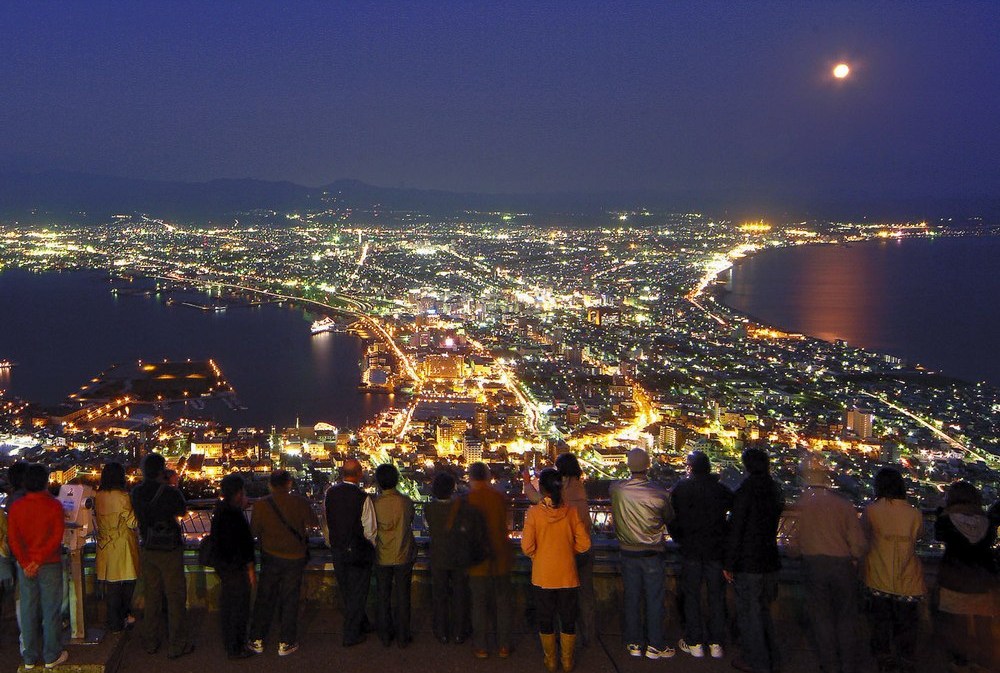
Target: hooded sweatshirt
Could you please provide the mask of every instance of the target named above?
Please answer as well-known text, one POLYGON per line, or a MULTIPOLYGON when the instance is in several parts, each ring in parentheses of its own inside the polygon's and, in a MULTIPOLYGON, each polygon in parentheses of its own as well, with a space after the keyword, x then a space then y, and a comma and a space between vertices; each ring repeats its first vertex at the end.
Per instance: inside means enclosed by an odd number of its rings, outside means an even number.
POLYGON ((544 589, 558 589, 579 587, 575 555, 589 550, 591 543, 588 532, 576 509, 561 503, 559 507, 553 506, 552 500, 547 497, 538 504, 532 506, 527 512, 521 542, 522 551, 532 559, 532 584, 544 589))
POLYGON ((992 550, 997 538, 997 530, 980 508, 967 505, 956 505, 945 510, 935 521, 935 538, 946 545, 938 575, 939 585, 943 588, 962 593, 988 593, 996 581, 997 569, 992 550))

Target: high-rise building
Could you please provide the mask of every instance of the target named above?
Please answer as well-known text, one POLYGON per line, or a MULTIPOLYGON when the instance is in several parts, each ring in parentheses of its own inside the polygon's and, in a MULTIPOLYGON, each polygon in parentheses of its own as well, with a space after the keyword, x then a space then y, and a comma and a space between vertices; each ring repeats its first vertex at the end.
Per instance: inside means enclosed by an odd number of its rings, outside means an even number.
POLYGON ((845 412, 845 431, 850 434, 864 441, 872 439, 873 435, 873 424, 874 416, 872 410, 865 408, 854 407, 845 412))

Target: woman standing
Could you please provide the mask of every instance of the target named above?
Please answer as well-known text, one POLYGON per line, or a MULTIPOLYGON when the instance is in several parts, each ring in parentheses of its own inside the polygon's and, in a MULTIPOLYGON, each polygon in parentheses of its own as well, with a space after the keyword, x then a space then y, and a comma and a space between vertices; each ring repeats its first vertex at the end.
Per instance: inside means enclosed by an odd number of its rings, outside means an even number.
POLYGON ((991 636, 989 620, 998 613, 994 594, 997 584, 997 569, 992 550, 998 536, 996 524, 992 524, 983 510, 981 495, 973 485, 965 481, 959 481, 952 484, 947 491, 945 505, 935 522, 935 538, 946 546, 938 572, 939 594, 939 623, 944 641, 955 668, 961 669, 973 662, 988 668, 989 664, 991 636))
POLYGON ((224 645, 229 659, 240 659, 252 656, 254 652, 246 647, 251 590, 256 585, 254 542, 250 527, 245 515, 247 503, 243 478, 238 475, 233 474, 225 476, 221 482, 222 498, 216 507, 211 524, 211 533, 213 540, 213 565, 220 580, 220 615, 224 645))
POLYGON ((906 502, 906 487, 902 475, 896 469, 885 467, 877 473, 874 482, 875 500, 866 507, 862 520, 868 539, 868 552, 864 560, 863 575, 867 592, 872 624, 871 647, 880 671, 900 670, 904 673, 915 670, 914 654, 918 635, 919 609, 926 593, 923 571, 915 552, 915 546, 923 527, 923 517, 920 511, 906 502))
POLYGON ((543 501, 528 509, 521 541, 522 551, 532 559, 532 583, 534 587, 540 638, 543 649, 545 666, 550 673, 558 670, 554 616, 559 615, 561 629, 560 637, 562 668, 568 673, 574 669, 575 627, 578 609, 579 577, 575 556, 591 549, 589 533, 576 508, 570 507, 564 502, 562 477, 555 469, 547 468, 540 474, 539 485, 543 501))
POLYGON ((125 468, 118 462, 109 462, 103 469, 98 492, 94 502, 97 533, 96 564, 96 576, 98 581, 104 582, 107 613, 107 629, 116 634, 136 621, 131 614, 132 598, 139 565, 137 529, 138 525, 127 489, 125 468))
POLYGON ((433 634, 443 644, 450 642, 461 644, 468 638, 469 604, 469 593, 467 569, 456 562, 458 542, 452 531, 460 517, 469 516, 469 507, 459 498, 453 498, 456 486, 455 477, 445 472, 438 473, 432 483, 432 493, 434 500, 425 505, 425 517, 430 538, 430 565, 432 582, 433 634))

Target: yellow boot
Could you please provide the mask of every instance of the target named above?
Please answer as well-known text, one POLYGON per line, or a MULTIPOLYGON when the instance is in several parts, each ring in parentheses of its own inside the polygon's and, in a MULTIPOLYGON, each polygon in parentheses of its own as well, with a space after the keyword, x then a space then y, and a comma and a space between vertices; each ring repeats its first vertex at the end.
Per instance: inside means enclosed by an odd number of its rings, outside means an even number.
POLYGON ((547 634, 539 633, 544 655, 544 663, 546 668, 549 673, 555 673, 558 669, 556 637, 555 633, 547 634))
POLYGON ((565 673, 570 673, 574 670, 575 664, 575 642, 576 638, 575 634, 560 633, 561 657, 562 668, 565 673))

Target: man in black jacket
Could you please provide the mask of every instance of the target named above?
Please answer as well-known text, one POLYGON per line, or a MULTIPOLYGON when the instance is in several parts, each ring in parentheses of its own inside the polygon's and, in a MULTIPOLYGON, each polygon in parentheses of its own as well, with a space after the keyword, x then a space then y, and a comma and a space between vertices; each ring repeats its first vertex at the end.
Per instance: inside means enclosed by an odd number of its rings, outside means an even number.
POLYGON ((734 584, 742 656, 732 662, 733 668, 750 673, 770 673, 778 668, 779 664, 770 607, 777 594, 777 576, 780 564, 777 542, 777 532, 784 502, 780 488, 769 474, 769 456, 763 449, 749 448, 743 452, 742 459, 747 476, 734 495, 724 574, 727 581, 734 584))
POLYGON ((680 545, 681 563, 681 582, 684 600, 685 626, 685 638, 680 641, 679 649, 697 658, 704 657, 706 648, 714 659, 724 656, 723 645, 725 638, 725 584, 723 576, 723 563, 727 531, 727 515, 732 506, 733 494, 726 486, 720 483, 718 475, 712 474, 709 457, 701 451, 694 451, 687 456, 687 476, 674 487, 671 497, 675 517, 668 527, 671 536, 680 545), (709 612, 706 631, 701 612, 701 593, 703 584, 707 587, 709 612))
POLYGON ((371 498, 361 487, 363 476, 362 466, 357 460, 347 459, 341 469, 342 480, 327 491, 325 502, 325 510, 329 534, 329 542, 339 591, 343 602, 344 624, 343 646, 348 647, 365 641, 365 632, 371 629, 366 612, 366 606, 375 555, 374 544, 376 539, 377 527, 374 507, 371 498))

